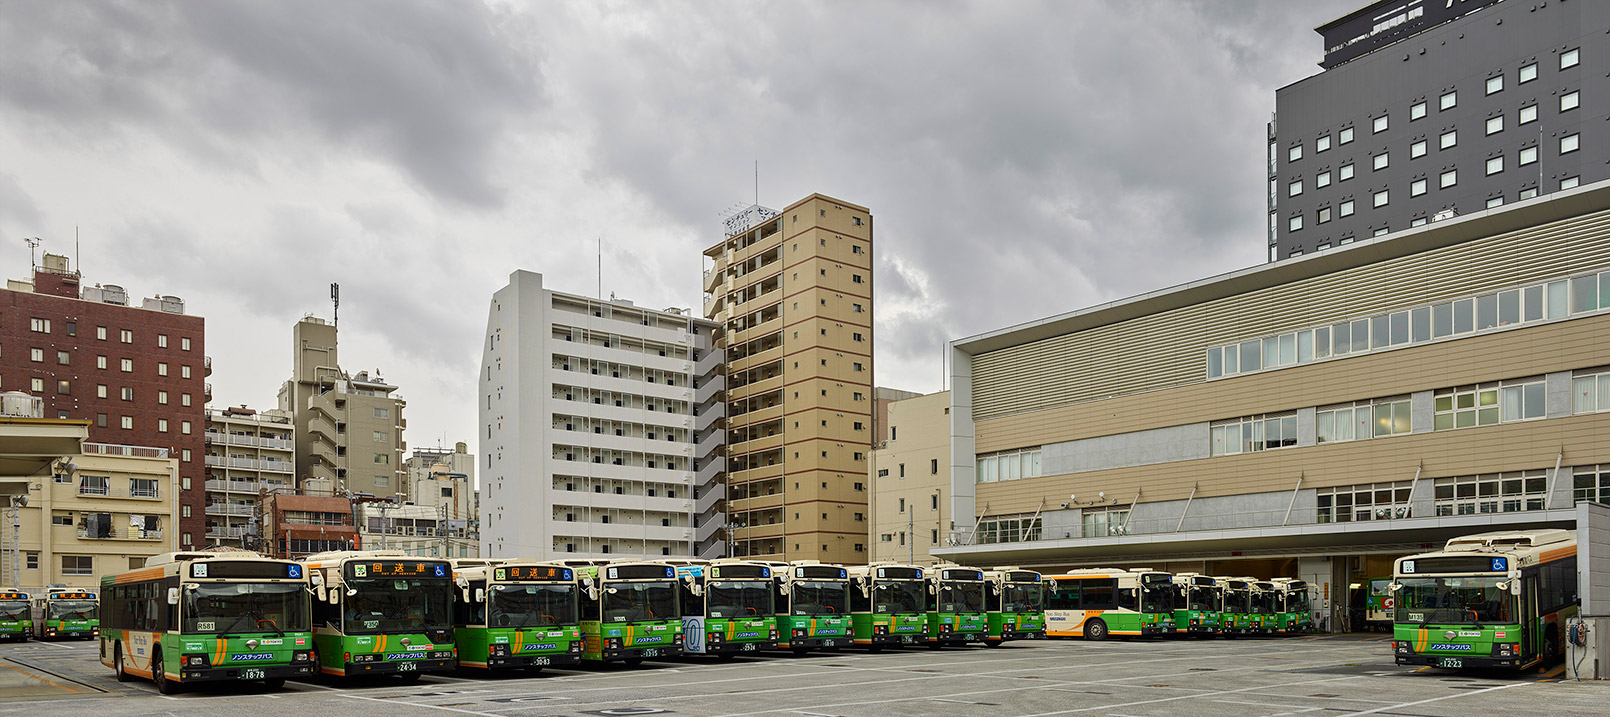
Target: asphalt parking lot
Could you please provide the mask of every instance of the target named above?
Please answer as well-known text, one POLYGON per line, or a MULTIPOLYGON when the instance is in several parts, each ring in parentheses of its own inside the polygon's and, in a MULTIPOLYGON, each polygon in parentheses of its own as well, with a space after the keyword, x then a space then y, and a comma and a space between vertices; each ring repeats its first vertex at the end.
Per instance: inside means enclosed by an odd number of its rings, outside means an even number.
POLYGON ((1083 714, 1140 717, 1155 715, 1434 715, 1503 714, 1604 715, 1610 702, 1610 684, 1566 681, 1561 668, 1518 675, 1455 672, 1393 665, 1382 637, 1326 636, 1246 640, 1038 641, 987 648, 767 656, 726 663, 694 659, 575 670, 550 669, 538 675, 488 679, 430 675, 408 685, 386 680, 349 684, 326 681, 291 683, 279 691, 251 685, 202 686, 173 697, 159 696, 148 681, 120 683, 97 661, 95 642, 0 645, 0 713, 44 715, 113 710, 120 715, 167 714, 247 715, 379 713, 409 715, 725 715, 879 716, 892 714, 1049 716, 1083 714))

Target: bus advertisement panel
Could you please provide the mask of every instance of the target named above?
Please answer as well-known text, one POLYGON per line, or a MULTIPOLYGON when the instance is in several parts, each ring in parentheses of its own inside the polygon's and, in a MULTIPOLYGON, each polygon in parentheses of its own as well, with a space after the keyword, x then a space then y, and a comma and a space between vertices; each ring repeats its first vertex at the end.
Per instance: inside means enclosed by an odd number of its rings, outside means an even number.
POLYGON ((680 565, 676 570, 681 582, 681 634, 684 653, 711 654, 723 659, 732 659, 737 653, 770 650, 777 646, 778 634, 775 612, 772 568, 766 565, 735 560, 720 560, 705 564, 680 565))
POLYGON ((0 593, 0 640, 15 641, 26 641, 32 636, 33 630, 32 610, 29 595, 23 592, 7 591, 0 593))
POLYGON ((988 621, 985 596, 987 587, 981 570, 962 567, 933 567, 924 571, 928 581, 926 605, 927 641, 930 649, 984 641, 988 632, 988 621))
POLYGON ((807 562, 798 562, 774 570, 776 585, 776 621, 778 632, 778 647, 803 654, 814 648, 834 649, 851 644, 853 633, 851 609, 851 584, 848 571, 845 567, 807 562))
POLYGON ((1053 577, 1046 599, 1046 635, 1081 637, 1092 640, 1102 640, 1111 635, 1144 636, 1167 634, 1174 630, 1172 577, 1167 573, 1152 571, 1129 571, 1117 569, 1086 569, 1071 571, 1066 575, 1053 577))
POLYGON ((1173 576, 1174 598, 1174 628, 1176 633, 1200 636, 1208 636, 1218 633, 1220 626, 1220 612, 1222 605, 1221 591, 1214 578, 1196 573, 1182 573, 1173 576))
POLYGON ((985 572, 988 590, 986 594, 988 629, 985 645, 997 646, 1006 641, 1045 638, 1045 623, 1044 602, 1045 586, 1041 574, 1034 571, 1007 568, 985 572))
POLYGON ((114 670, 119 682, 137 676, 155 680, 160 693, 169 694, 192 682, 252 680, 279 687, 289 677, 309 677, 314 670, 309 611, 309 576, 303 565, 289 561, 268 559, 247 551, 170 553, 152 557, 143 568, 103 577, 100 595, 100 662, 114 670))
POLYGON ((41 633, 41 639, 60 639, 69 638, 92 639, 99 635, 98 602, 96 593, 80 590, 53 590, 46 595, 41 633))
POLYGON ((682 623, 680 618, 678 582, 673 565, 657 562, 621 562, 574 567, 581 590, 581 608, 580 625, 583 638, 583 661, 622 662, 639 665, 645 658, 669 657, 682 654, 682 623))
POLYGON ((314 606, 315 641, 320 673, 333 676, 394 675, 413 681, 422 673, 447 671, 456 668, 453 616, 454 584, 451 565, 447 560, 409 556, 398 550, 378 551, 342 551, 313 554, 303 559, 308 569, 320 573, 322 580, 314 606))
POLYGON ((1486 533, 1451 539, 1442 551, 1398 558, 1390 591, 1395 599, 1393 649, 1396 663, 1453 669, 1494 667, 1524 669, 1563 657, 1565 623, 1579 612, 1576 532, 1548 529, 1486 533))
POLYGON ((497 671, 519 669, 538 671, 547 666, 580 663, 582 646, 579 615, 579 589, 573 569, 560 564, 522 561, 505 561, 490 565, 480 560, 454 561, 457 590, 454 606, 454 642, 462 667, 497 671))
POLYGON ((854 644, 865 646, 874 653, 886 646, 914 645, 926 642, 929 629, 925 607, 927 592, 927 584, 921 567, 905 565, 878 564, 848 568, 851 579, 851 603, 854 644))

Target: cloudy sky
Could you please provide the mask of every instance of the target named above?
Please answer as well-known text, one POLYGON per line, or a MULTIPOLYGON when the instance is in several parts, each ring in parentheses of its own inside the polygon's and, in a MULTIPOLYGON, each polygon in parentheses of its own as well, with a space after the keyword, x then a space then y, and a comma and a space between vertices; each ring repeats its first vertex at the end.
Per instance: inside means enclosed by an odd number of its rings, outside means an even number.
POLYGON ((412 446, 475 440, 474 384, 488 299, 515 268, 542 272, 553 289, 596 294, 596 240, 603 238, 604 290, 652 307, 700 307, 701 248, 719 241, 719 212, 754 199, 754 161, 759 161, 759 202, 778 209, 814 191, 871 207, 876 222, 876 382, 922 392, 938 390, 943 341, 1264 261, 1264 134, 1276 88, 1315 73, 1322 41, 1310 28, 1365 3, 1361 0, 1177 2, 585 2, 495 3, 358 0, 155 2, 0 0, 0 265, 9 279, 27 276, 27 236, 42 236, 47 250, 71 252, 77 227, 86 282, 119 283, 136 295, 177 294, 206 319, 216 405, 272 406, 291 365, 290 328, 306 312, 329 317, 328 282, 342 283, 342 363, 350 370, 379 368, 407 397, 412 446))

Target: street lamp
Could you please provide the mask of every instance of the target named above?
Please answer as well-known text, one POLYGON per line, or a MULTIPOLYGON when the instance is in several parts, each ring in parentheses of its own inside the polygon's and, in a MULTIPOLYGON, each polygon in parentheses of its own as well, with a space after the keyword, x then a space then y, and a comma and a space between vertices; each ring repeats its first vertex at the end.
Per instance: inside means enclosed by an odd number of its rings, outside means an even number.
POLYGON ((11 546, 11 568, 13 580, 13 587, 21 588, 18 560, 20 533, 20 508, 28 505, 28 497, 24 495, 10 496, 10 506, 13 534, 13 538, 11 546))

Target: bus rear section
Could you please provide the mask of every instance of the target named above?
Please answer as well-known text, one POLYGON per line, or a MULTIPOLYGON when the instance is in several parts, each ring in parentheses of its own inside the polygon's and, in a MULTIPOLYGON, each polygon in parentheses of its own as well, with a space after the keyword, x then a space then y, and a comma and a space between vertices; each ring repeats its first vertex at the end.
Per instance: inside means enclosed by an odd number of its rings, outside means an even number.
POLYGON ((160 693, 169 694, 187 684, 203 682, 258 681, 275 687, 289 678, 309 677, 314 671, 309 614, 308 573, 300 563, 265 558, 249 551, 226 550, 168 553, 152 557, 143 568, 103 577, 100 593, 100 658, 122 682, 138 676, 154 680, 160 693))
POLYGON ((1442 551, 1409 556, 1396 560, 1390 592, 1395 601, 1393 647, 1395 663, 1452 669, 1479 668, 1525 669, 1563 657, 1565 624, 1579 612, 1576 532, 1548 529, 1486 533, 1451 539, 1442 551))
POLYGON ((1166 573, 1141 569, 1133 570, 1099 568, 1075 570, 1065 575, 1052 577, 1046 600, 1046 635, 1060 637, 1081 637, 1092 640, 1102 640, 1112 636, 1153 636, 1171 633, 1174 629, 1172 577, 1166 573))
POLYGON ((1045 638, 1044 586, 1043 577, 1038 572, 1013 568, 999 568, 985 573, 988 628, 986 638, 986 645, 995 646, 1014 640, 1045 638))
POLYGON ((988 622, 985 597, 986 585, 982 570, 956 566, 940 566, 925 570, 928 580, 928 592, 926 604, 927 646, 935 649, 946 646, 961 646, 984 641, 988 633, 988 622))
POLYGON ((849 571, 842 566, 800 561, 795 563, 775 568, 774 572, 778 647, 802 654, 814 649, 836 649, 851 644, 853 637, 849 571))
POLYGON ((875 652, 891 646, 926 644, 928 628, 926 610, 927 583, 922 568, 908 565, 876 564, 850 568, 852 620, 854 643, 875 652))
POLYGON ((657 562, 621 562, 599 565, 588 565, 575 568, 581 592, 581 631, 583 638, 583 661, 640 663, 646 658, 672 657, 682 654, 682 623, 680 616, 678 583, 673 565, 657 562))
POLYGON ((340 677, 395 675, 410 681, 422 673, 453 671, 457 664, 453 619, 454 580, 448 560, 408 556, 399 550, 381 551, 341 551, 311 555, 304 559, 309 569, 319 571, 322 578, 314 603, 314 637, 320 673, 340 677))
POLYGON ((32 608, 29 594, 18 591, 0 592, 0 640, 26 642, 33 634, 32 608))
POLYGON ((579 615, 579 588, 572 568, 559 564, 527 561, 504 561, 490 564, 486 561, 455 561, 454 642, 461 667, 493 671, 527 670, 536 671, 549 666, 577 664, 582 660, 582 642, 579 615))
POLYGON ((1194 573, 1182 573, 1173 576, 1174 597, 1173 601, 1174 633, 1196 636, 1212 636, 1219 632, 1222 597, 1213 577, 1194 573))
POLYGON ((682 615, 681 634, 684 654, 712 654, 723 659, 731 659, 741 653, 775 650, 779 639, 775 613, 772 566, 738 560, 717 560, 707 563, 682 565, 676 568, 682 587, 680 598, 682 615))
POLYGON ((46 597, 40 637, 47 640, 68 639, 92 639, 99 636, 98 600, 95 593, 81 590, 52 590, 46 597))

